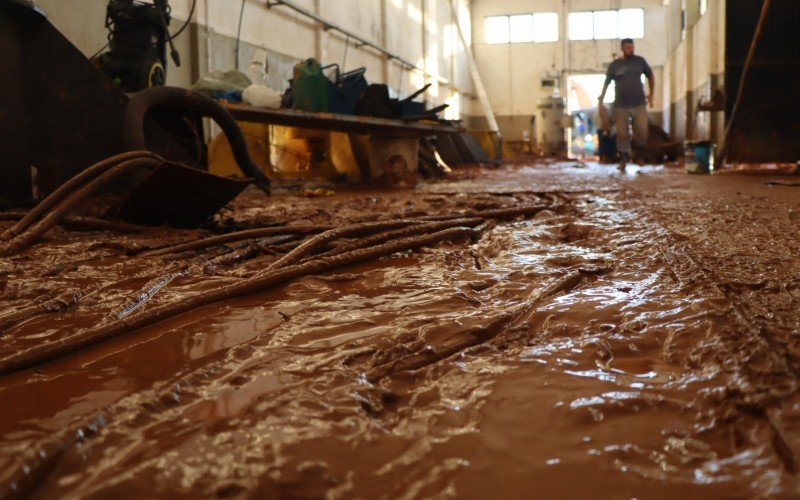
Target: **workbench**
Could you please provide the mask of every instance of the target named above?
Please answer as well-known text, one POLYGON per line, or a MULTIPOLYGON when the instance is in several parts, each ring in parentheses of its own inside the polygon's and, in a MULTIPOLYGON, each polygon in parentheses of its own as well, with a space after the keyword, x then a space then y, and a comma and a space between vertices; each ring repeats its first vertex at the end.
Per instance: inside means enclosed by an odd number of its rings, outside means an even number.
POLYGON ((450 121, 425 121, 392 119, 318 112, 312 112, 290 109, 274 109, 229 103, 224 105, 237 121, 348 133, 351 138, 351 143, 363 177, 373 182, 395 185, 403 185, 415 182, 418 169, 419 141, 421 137, 441 134, 460 133, 465 131, 460 124, 450 121))

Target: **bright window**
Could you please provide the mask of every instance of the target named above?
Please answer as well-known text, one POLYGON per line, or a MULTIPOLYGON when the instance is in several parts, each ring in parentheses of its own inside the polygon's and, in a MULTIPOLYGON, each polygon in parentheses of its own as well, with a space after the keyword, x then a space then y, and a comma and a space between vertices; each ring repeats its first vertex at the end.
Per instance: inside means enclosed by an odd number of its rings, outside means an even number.
POLYGON ((594 39, 616 39, 619 35, 619 25, 618 12, 612 10, 608 11, 594 11, 594 39))
POLYGON ((589 12, 574 12, 569 14, 568 23, 569 33, 569 40, 601 40, 630 38, 635 39, 644 37, 644 9, 622 9, 620 10, 608 10, 589 12))
POLYGON ((509 16, 510 24, 510 43, 521 43, 534 41, 534 16, 529 14, 524 15, 519 15, 509 16))
POLYGON ((594 20, 592 12, 575 12, 569 14, 568 20, 569 38, 571 40, 590 40, 594 38, 594 27, 593 29, 594 20))
POLYGON ((533 41, 541 43, 558 41, 559 37, 559 19, 557 13, 538 13, 533 15, 533 33, 534 37, 533 41))
POLYGON ((619 12, 619 38, 623 39, 626 38, 636 39, 644 37, 644 13, 643 9, 621 9, 619 12))
POLYGON ((505 16, 491 16, 485 18, 485 35, 486 43, 491 44, 518 43, 528 43, 533 42, 542 43, 559 41, 559 18, 556 12, 546 13, 524 14, 505 16))
POLYGON ((486 43, 491 44, 500 44, 509 42, 509 20, 508 16, 494 16, 485 18, 485 33, 486 43))

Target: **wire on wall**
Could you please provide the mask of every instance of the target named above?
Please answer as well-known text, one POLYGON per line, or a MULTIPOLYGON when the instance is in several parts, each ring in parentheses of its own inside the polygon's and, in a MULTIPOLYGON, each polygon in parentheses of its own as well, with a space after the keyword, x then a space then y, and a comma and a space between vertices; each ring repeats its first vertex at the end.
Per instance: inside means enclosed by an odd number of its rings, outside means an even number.
POLYGON ((240 12, 239 21, 236 40, 236 47, 235 51, 236 55, 236 62, 235 66, 238 71, 240 68, 240 54, 241 36, 244 14, 245 5, 247 0, 242 0, 240 12))

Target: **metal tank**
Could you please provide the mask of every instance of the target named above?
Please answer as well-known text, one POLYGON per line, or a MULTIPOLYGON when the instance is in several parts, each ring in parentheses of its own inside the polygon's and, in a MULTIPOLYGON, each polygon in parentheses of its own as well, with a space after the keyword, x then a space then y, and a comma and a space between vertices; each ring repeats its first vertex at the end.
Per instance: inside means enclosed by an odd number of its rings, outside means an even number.
POLYGON ((566 153, 567 146, 565 136, 565 126, 564 121, 566 106, 565 101, 562 97, 548 96, 539 99, 537 107, 536 122, 536 133, 537 145, 542 154, 551 155, 562 154, 566 153))

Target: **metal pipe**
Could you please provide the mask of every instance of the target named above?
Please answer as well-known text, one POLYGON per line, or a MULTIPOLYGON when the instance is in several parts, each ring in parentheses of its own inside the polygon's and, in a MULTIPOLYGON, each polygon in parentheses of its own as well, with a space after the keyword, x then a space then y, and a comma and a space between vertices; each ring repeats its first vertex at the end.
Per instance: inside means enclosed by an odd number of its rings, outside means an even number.
POLYGON ((367 40, 355 33, 345 29, 304 8, 299 6, 288 0, 276 0, 267 2, 267 8, 283 5, 321 24, 326 31, 336 31, 358 42, 357 46, 361 47, 366 46, 371 48, 388 57, 389 60, 395 60, 401 65, 420 72, 427 77, 434 78, 440 83, 445 84, 449 84, 448 80, 439 75, 432 75, 421 68, 383 47, 367 40))
POLYGON ((454 0, 450 0, 450 4, 452 15, 455 19, 455 24, 467 57, 470 71, 476 90, 490 129, 495 134, 498 141, 496 157, 501 157, 502 145, 502 136, 493 111, 479 71, 470 47, 462 30, 457 8, 454 0))

